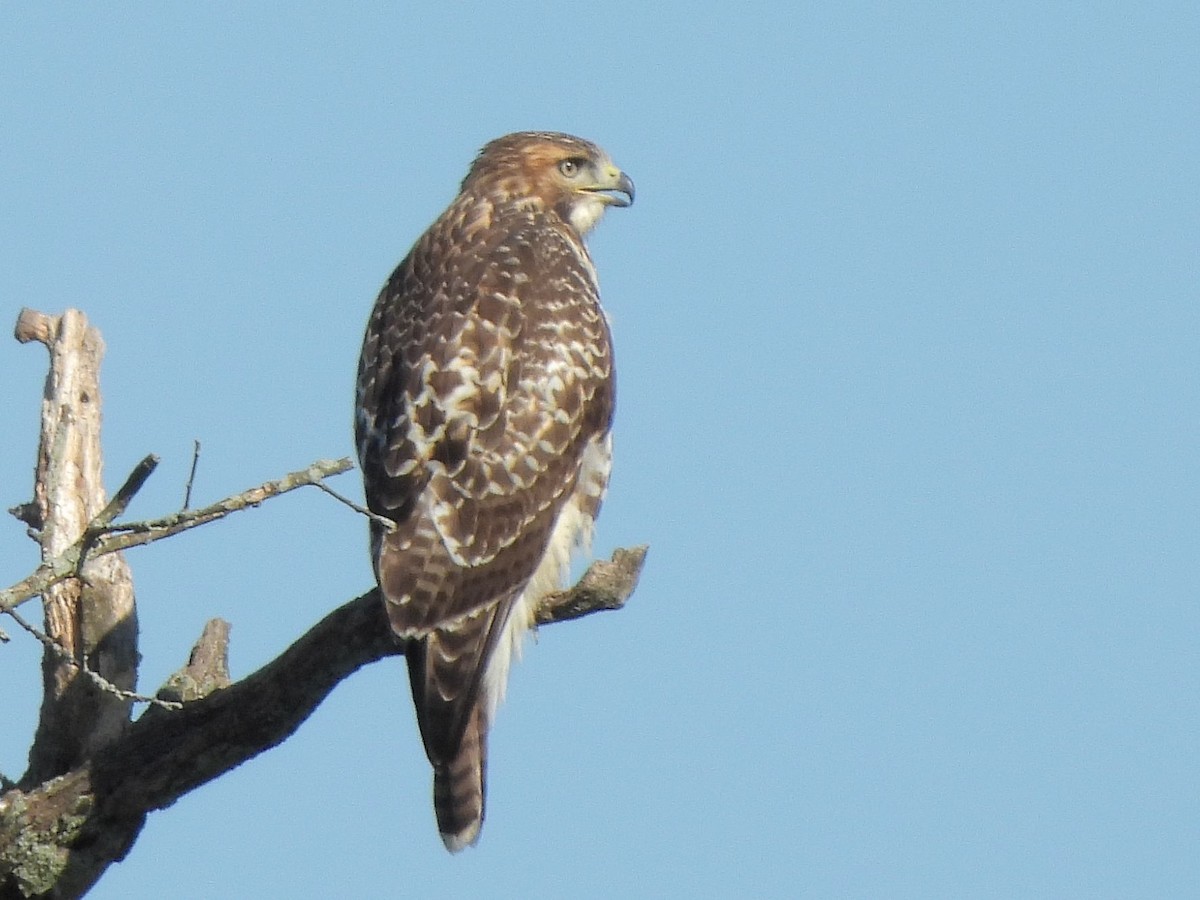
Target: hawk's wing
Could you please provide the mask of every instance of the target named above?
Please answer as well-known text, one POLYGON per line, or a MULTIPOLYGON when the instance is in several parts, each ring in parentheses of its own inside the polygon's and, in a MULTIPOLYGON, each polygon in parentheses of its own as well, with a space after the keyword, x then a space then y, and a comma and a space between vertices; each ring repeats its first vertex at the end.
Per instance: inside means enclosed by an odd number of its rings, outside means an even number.
POLYGON ((613 400, 610 344, 591 265, 582 244, 538 213, 493 220, 469 243, 460 239, 476 211, 452 207, 420 240, 386 285, 372 314, 359 367, 357 441, 371 510, 397 522, 391 533, 372 525, 376 569, 394 631, 411 642, 406 650, 422 734, 435 767, 455 753, 479 691, 481 678, 511 608, 544 556, 557 518, 576 488, 588 445, 608 432, 613 400))

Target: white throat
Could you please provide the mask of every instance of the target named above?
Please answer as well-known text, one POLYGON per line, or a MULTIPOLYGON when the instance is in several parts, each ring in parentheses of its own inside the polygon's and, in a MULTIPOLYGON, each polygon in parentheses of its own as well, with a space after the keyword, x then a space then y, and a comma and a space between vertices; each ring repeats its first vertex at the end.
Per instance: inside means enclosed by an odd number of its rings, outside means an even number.
POLYGON ((599 194, 586 194, 578 199, 571 207, 569 214, 570 225, 582 236, 586 235, 601 219, 608 205, 604 196, 599 194))

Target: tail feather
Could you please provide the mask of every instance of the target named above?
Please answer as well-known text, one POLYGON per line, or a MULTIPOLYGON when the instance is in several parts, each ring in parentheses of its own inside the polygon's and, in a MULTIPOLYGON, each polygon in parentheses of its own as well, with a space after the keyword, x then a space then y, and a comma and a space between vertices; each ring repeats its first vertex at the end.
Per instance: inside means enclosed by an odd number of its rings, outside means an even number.
POLYGON ((434 767, 433 800, 439 831, 446 848, 451 852, 457 852, 477 842, 480 833, 485 810, 487 751, 486 753, 487 725, 481 705, 477 703, 465 730, 458 751, 447 764, 434 767))

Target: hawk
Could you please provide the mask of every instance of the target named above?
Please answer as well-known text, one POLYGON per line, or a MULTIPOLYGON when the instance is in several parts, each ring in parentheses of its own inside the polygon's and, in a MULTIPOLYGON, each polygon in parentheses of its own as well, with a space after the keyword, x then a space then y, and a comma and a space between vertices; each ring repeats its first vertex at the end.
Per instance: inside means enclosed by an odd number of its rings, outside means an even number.
POLYGON ((368 506, 379 518, 370 525, 371 557, 392 630, 403 645, 421 737, 434 773, 433 801, 441 838, 452 853, 476 842, 484 818, 487 735, 523 634, 532 626, 536 600, 564 584, 573 548, 587 545, 608 482, 615 387, 611 339, 585 237, 609 206, 631 206, 635 185, 595 143, 557 132, 521 132, 491 141, 479 152, 452 203, 414 245, 380 292, 367 325, 357 376, 355 436, 368 506))

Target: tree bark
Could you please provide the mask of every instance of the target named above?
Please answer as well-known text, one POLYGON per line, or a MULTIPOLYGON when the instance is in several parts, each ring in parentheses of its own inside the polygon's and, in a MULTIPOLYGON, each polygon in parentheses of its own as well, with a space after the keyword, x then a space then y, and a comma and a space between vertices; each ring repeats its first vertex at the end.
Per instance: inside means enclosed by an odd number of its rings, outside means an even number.
MULTIPOLYGON (((130 718, 130 700, 102 690, 79 672, 83 664, 119 688, 131 691, 136 681, 138 657, 136 608, 131 573, 121 554, 115 553, 83 562, 78 577, 50 587, 43 596, 45 632, 66 654, 47 648, 43 655, 43 703, 23 785, 39 784, 68 771, 119 736, 130 718)), ((41 432, 36 466, 34 502, 25 508, 36 518, 30 525, 37 531, 43 561, 53 559, 75 543, 107 503, 102 480, 100 365, 105 346, 99 334, 78 310, 68 310, 61 316, 48 316, 28 309, 21 311, 14 334, 20 342, 38 341, 49 349, 50 363, 41 410, 41 432)))

